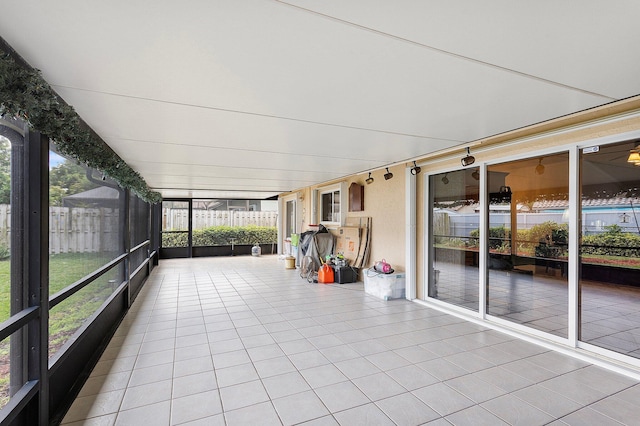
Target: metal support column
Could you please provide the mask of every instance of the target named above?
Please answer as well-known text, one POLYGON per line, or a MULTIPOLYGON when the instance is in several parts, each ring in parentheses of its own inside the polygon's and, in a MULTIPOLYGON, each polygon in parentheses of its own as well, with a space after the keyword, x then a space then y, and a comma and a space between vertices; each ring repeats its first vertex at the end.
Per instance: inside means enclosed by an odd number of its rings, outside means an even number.
POLYGON ((132 293, 130 284, 131 272, 131 258, 130 251, 131 245, 130 214, 131 216, 130 207, 130 191, 126 189, 120 192, 122 201, 121 206, 122 229, 123 249, 127 256, 124 262, 124 279, 127 283, 126 298, 127 304, 127 308, 131 306, 132 301, 132 293))
MULTIPOLYGON (((11 148, 11 168, 10 172, 11 180, 11 192, 10 205, 14 207, 11 215, 10 234, 11 259, 10 272, 10 295, 11 299, 10 306, 10 314, 15 315, 27 308, 28 294, 24 275, 25 269, 23 252, 24 244, 25 217, 22 206, 25 206, 25 182, 23 178, 25 168, 24 141, 24 123, 19 120, 11 120, 12 127, 0 123, 0 134, 10 140, 11 148), (22 132, 17 131, 17 126, 22 127, 22 132)), ((23 386, 27 379, 26 361, 27 357, 27 349, 24 339, 25 335, 24 330, 14 332, 10 339, 10 386, 9 391, 11 396, 15 395, 23 386)))
POLYGON ((39 384, 38 396, 32 403, 32 408, 27 410, 27 424, 47 425, 49 421, 49 383, 48 360, 49 313, 48 304, 49 297, 48 240, 49 219, 48 210, 48 188, 49 184, 48 163, 49 139, 39 133, 27 130, 25 134, 25 151, 27 162, 25 189, 27 203, 25 212, 26 218, 26 232, 27 249, 25 277, 28 288, 29 306, 39 306, 40 315, 37 320, 30 322, 28 329, 28 379, 32 381, 37 380, 39 384))

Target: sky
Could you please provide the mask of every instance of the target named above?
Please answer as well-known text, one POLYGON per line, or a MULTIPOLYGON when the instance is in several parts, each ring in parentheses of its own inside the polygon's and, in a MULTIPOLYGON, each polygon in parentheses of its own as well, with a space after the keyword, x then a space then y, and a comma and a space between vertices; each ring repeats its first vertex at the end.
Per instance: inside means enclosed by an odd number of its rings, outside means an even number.
MULTIPOLYGON (((52 151, 49 151, 49 168, 50 170, 55 167, 65 162, 66 160, 65 158, 56 153, 52 151)), ((0 135, 0 139, 7 140, 10 144, 10 141, 6 138, 5 137, 0 135)))
POLYGON ((66 161, 65 158, 50 150, 49 155, 49 168, 50 170, 55 167, 66 161))

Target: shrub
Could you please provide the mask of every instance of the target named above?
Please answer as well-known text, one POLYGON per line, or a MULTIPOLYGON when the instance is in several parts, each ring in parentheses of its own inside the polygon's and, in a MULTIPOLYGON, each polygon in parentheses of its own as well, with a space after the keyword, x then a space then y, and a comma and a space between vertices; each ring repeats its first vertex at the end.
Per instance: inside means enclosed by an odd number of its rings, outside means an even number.
MULTIPOLYGON (((506 251, 510 250, 510 230, 501 225, 501 226, 489 228, 489 247, 491 250, 506 251)), ((478 228, 470 231, 469 245, 473 247, 479 246, 479 241, 480 233, 478 228)))
POLYGON ((256 244, 269 244, 277 242, 277 227, 263 227, 252 225, 241 227, 215 226, 193 231, 193 246, 213 246, 230 245, 233 238, 234 244, 251 245, 256 244))
POLYGON ((535 225, 528 230, 529 234, 527 240, 536 245, 541 241, 545 241, 549 244, 560 245, 566 245, 568 238, 568 224, 560 224, 552 221, 548 221, 540 224, 535 225))
POLYGON ((492 249, 502 251, 508 251, 510 246, 510 238, 511 234, 510 230, 501 225, 502 226, 489 228, 489 248, 492 249))
MULTIPOLYGON (((193 232, 193 246, 222 246, 231 245, 232 239, 235 244, 243 245, 264 244, 271 244, 277 242, 277 227, 262 227, 254 225, 249 225, 242 227, 216 226, 195 230, 193 232)), ((188 247, 188 236, 186 232, 178 233, 162 233, 162 247, 188 247)))
POLYGON ((10 251, 9 247, 5 244, 4 243, 0 243, 0 260, 5 260, 9 258, 10 256, 10 251))
POLYGON ((467 247, 467 243, 468 242, 463 239, 459 238, 443 238, 441 242, 441 244, 448 247, 463 248, 467 247))
POLYGON ((582 240, 581 255, 600 255, 630 257, 640 257, 640 236, 635 234, 622 232, 620 227, 616 225, 611 225, 605 233, 594 235, 584 236, 582 240))
POLYGON ((474 229, 470 231, 469 236, 470 236, 469 241, 469 246, 474 247, 478 247, 479 245, 479 229, 474 229))
MULTIPOLYGON (((517 229, 517 252, 533 256, 541 240, 557 246, 562 246, 562 249, 554 249, 557 254, 566 254, 566 246, 568 239, 568 225, 550 221, 535 225, 529 229, 517 229), (549 235, 549 240, 546 239, 549 235)), ((509 252, 511 243, 511 231, 503 225, 489 228, 489 249, 503 252, 509 252)), ((470 237, 469 244, 475 246, 479 245, 479 230, 475 229, 470 232, 470 237)))
POLYGON ((181 233, 162 233, 162 247, 168 248, 169 247, 188 247, 188 236, 186 232, 181 233))
POLYGON ((518 231, 518 247, 521 252, 540 257, 549 257, 553 258, 562 257, 567 255, 568 234, 568 225, 550 221, 533 226, 529 229, 518 231))

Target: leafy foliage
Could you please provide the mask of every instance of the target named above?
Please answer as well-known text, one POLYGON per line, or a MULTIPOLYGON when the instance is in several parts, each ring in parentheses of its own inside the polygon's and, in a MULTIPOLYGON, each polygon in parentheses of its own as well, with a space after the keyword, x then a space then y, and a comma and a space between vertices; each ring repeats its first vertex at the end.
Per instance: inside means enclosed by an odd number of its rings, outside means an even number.
POLYGON ((39 71, 25 68, 17 64, 10 54, 0 51, 0 114, 20 118, 26 121, 31 128, 51 138, 61 153, 102 172, 116 181, 120 186, 130 189, 146 202, 156 203, 162 200, 160 194, 151 190, 141 176, 131 168, 120 158, 93 132, 83 123, 73 108, 62 101, 41 76, 39 71))
MULTIPOLYGON (((568 241, 568 225, 548 221, 526 229, 519 229, 517 235, 518 253, 531 256, 551 258, 566 257, 568 241)), ((635 258, 640 258, 640 235, 624 232, 620 225, 615 224, 605 227, 606 232, 595 235, 583 236, 581 250, 581 255, 592 255, 635 258)), ((507 250, 510 243, 510 231, 503 226, 489 228, 489 249, 499 251, 507 250)), ((479 230, 475 229, 470 232, 470 243, 477 245, 479 240, 479 230)))
POLYGON ((526 239, 533 243, 537 244, 541 241, 550 241, 554 244, 559 245, 566 245, 568 238, 568 225, 564 224, 560 224, 552 221, 548 221, 541 224, 535 225, 529 229, 527 231, 526 239))
POLYGON ((66 161, 51 169, 49 174, 50 184, 50 192, 49 197, 51 206, 61 205, 63 196, 77 194, 100 186, 87 179, 85 170, 79 165, 71 161, 66 161))
POLYGON ((0 204, 10 204, 11 186, 10 174, 11 172, 11 159, 10 144, 9 140, 3 137, 0 137, 0 204))
MULTIPOLYGON (((489 228, 489 248, 493 250, 497 250, 502 251, 507 250, 510 245, 510 230, 501 225, 501 226, 489 228)), ((470 232, 470 244, 474 246, 479 246, 479 238, 480 234, 479 229, 475 229, 470 232)))
POLYGON ((168 248, 171 247, 188 247, 188 237, 187 232, 181 232, 179 233, 162 233, 162 247, 168 248))
POLYGON ((235 240, 235 244, 262 244, 273 243, 277 241, 277 227, 263 227, 252 225, 241 227, 217 226, 195 231, 193 237, 194 245, 199 246, 224 245, 228 245, 232 238, 235 240))
POLYGON ((465 248, 468 247, 468 241, 464 239, 460 238, 454 238, 441 237, 437 244, 447 247, 465 248))
POLYGON ((534 255, 538 257, 553 258, 563 257, 567 256, 568 232, 568 224, 560 224, 552 221, 548 221, 537 225, 518 233, 519 245, 519 249, 523 252, 530 255, 534 255))
POLYGON ((10 258, 10 249, 6 243, 7 242, 1 241, 0 242, 0 261, 5 260, 10 258))
MULTIPOLYGON (((193 246, 221 246, 230 245, 233 239, 235 244, 243 245, 262 244, 268 244, 277 242, 277 227, 263 227, 252 225, 242 227, 214 226, 193 231, 193 246)), ((184 247, 188 245, 187 232, 181 233, 163 233, 162 238, 162 247, 184 247)))
POLYGON ((581 255, 601 255, 640 258, 640 236, 635 234, 623 232, 621 228, 617 225, 606 227, 607 231, 601 234, 585 236, 582 238, 581 255))

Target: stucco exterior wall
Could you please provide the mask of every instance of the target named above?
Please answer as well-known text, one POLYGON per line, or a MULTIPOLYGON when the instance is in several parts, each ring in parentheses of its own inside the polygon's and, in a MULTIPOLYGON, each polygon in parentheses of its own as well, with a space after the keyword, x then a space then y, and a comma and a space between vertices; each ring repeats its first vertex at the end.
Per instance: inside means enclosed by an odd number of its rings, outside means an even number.
POLYGON ((375 181, 368 185, 364 182, 368 174, 355 176, 347 180, 347 186, 354 182, 364 186, 364 204, 365 210, 361 212, 347 212, 347 216, 360 217, 372 217, 372 230, 371 251, 369 262, 372 266, 374 262, 384 258, 396 271, 405 271, 405 191, 404 166, 389 167, 394 176, 391 180, 385 180, 383 176, 387 171, 379 170, 371 173, 375 181))
MULTIPOLYGON (((518 130, 471 143, 471 152, 476 159, 474 167, 486 162, 495 162, 508 157, 527 157, 529 153, 556 148, 560 149, 567 145, 586 142, 602 138, 619 136, 623 137, 625 133, 640 131, 640 96, 629 99, 518 130)), ((422 168, 422 174, 417 181, 416 191, 417 231, 416 275, 417 295, 418 299, 424 299, 425 275, 425 236, 429 230, 425 228, 426 216, 425 205, 426 199, 425 176, 429 174, 461 169, 460 159, 466 155, 466 145, 457 151, 453 150, 439 157, 426 158, 417 162, 422 168)))
MULTIPOLYGON (((474 166, 487 162, 494 162, 507 157, 526 157, 529 153, 626 133, 640 130, 640 96, 571 115, 473 142, 458 148, 443 150, 416 161, 422 168, 422 173, 416 177, 416 256, 413 260, 416 264, 416 275, 417 297, 423 299, 425 267, 424 259, 425 247, 425 237, 428 231, 425 227, 425 179, 428 174, 461 169, 460 160, 465 154, 467 145, 476 159, 474 166)), ((365 181, 369 174, 354 175, 343 180, 347 188, 354 181, 364 186, 364 212, 346 212, 350 216, 372 216, 372 233, 370 265, 383 258, 400 271, 406 270, 405 245, 405 211, 406 203, 405 170, 413 164, 408 163, 389 167, 395 178, 384 181, 384 169, 372 172, 374 182, 368 186, 365 181)), ((302 231, 307 230, 310 223, 315 223, 312 213, 311 199, 314 189, 342 182, 332 181, 321 185, 301 189, 297 191, 301 205, 299 209, 302 231)))
POLYGON ((371 250, 369 260, 369 265, 383 258, 399 271, 405 271, 405 194, 404 165, 388 168, 395 176, 389 180, 384 179, 385 169, 372 172, 374 180, 372 184, 367 185, 365 181, 369 174, 355 175, 341 181, 332 181, 319 185, 300 189, 294 192, 298 194, 299 210, 299 227, 303 232, 309 230, 309 224, 317 224, 317 219, 313 217, 312 204, 313 190, 344 182, 347 189, 354 182, 364 186, 364 211, 356 212, 348 212, 348 205, 343 206, 348 217, 372 217, 372 227, 371 250))

